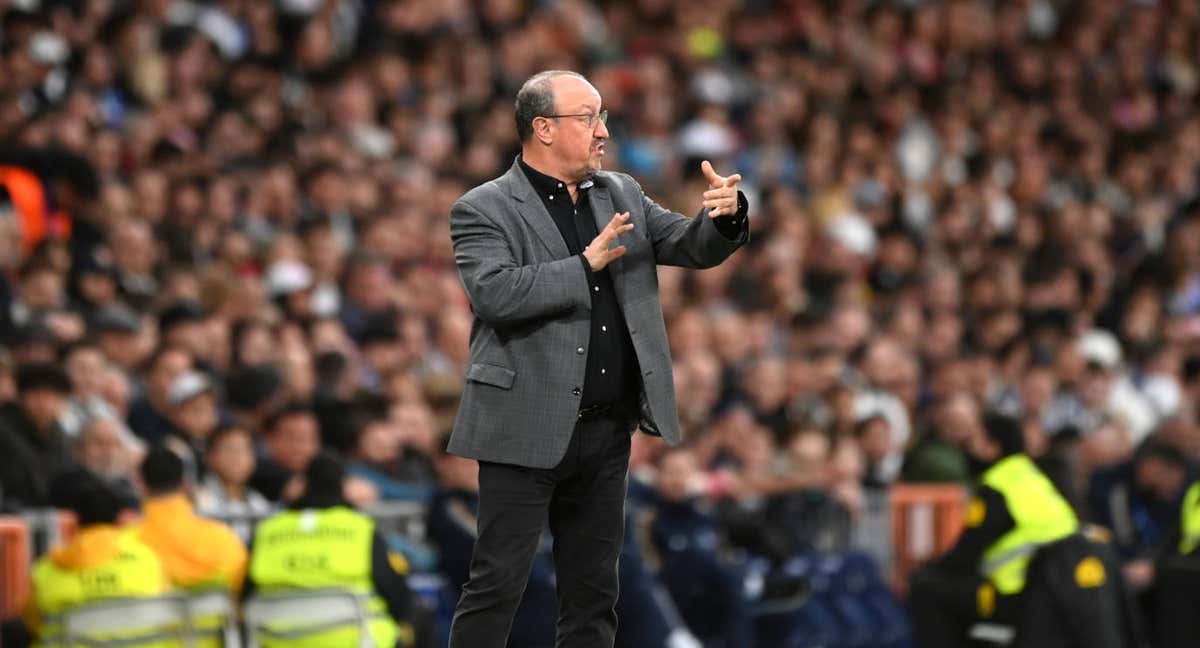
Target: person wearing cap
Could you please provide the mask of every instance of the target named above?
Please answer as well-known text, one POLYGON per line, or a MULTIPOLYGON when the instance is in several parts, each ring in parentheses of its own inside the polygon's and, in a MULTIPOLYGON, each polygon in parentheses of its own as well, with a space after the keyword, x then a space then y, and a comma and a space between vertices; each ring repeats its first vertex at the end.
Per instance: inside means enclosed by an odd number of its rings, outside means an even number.
POLYGON ((0 500, 4 507, 41 506, 48 504, 48 484, 55 476, 69 468, 72 463, 70 447, 58 421, 67 410, 72 389, 69 377, 61 367, 49 363, 18 366, 16 377, 18 397, 17 402, 0 405, 0 500))
POLYGON ((136 528, 136 536, 154 551, 161 561, 169 582, 183 591, 194 592, 223 590, 235 593, 241 589, 246 567, 247 551, 238 536, 225 524, 198 516, 194 511, 188 495, 190 483, 185 480, 183 462, 172 452, 163 448, 155 448, 149 452, 141 464, 140 472, 147 495, 143 505, 143 518, 136 528))
MULTIPOLYGON (((1017 420, 994 413, 985 415, 982 427, 968 442, 969 462, 982 473, 975 493, 968 506, 964 531, 949 553, 917 570, 910 582, 910 602, 917 645, 927 648, 959 647, 965 642, 970 627, 979 620, 1014 627, 1023 645, 1119 646, 1123 630, 1114 587, 1120 573, 1109 573, 1114 562, 1092 556, 1080 557, 1072 580, 1056 559, 1045 559, 1041 570, 1057 570, 1053 575, 1037 574, 1031 567, 1040 549, 1078 535, 1080 525, 1073 508, 1025 452, 1023 431, 1017 420), (1063 613, 1075 619, 1090 612, 1102 617, 1086 635, 1109 637, 1097 643, 1035 643, 1037 636, 1058 637, 1068 623, 1043 615, 1030 601, 1036 599, 1042 607, 1069 589, 1070 611, 1063 613)), ((1083 640, 1079 627, 1070 641, 1083 640)))
POLYGON ((177 454, 184 461, 186 473, 191 481, 198 482, 204 470, 204 451, 209 437, 220 421, 213 383, 206 375, 195 371, 188 371, 174 380, 167 395, 170 408, 169 417, 177 432, 164 440, 164 446, 177 454))
MULTIPOLYGON (((25 624, 41 645, 55 646, 62 630, 61 614, 77 606, 119 598, 157 597, 172 589, 160 560, 153 550, 139 538, 134 530, 116 526, 121 509, 120 500, 105 483, 94 477, 81 477, 69 509, 77 516, 79 529, 74 538, 64 545, 53 549, 34 564, 31 575, 32 585, 24 616, 25 624)), ((174 638, 160 637, 156 640, 132 628, 111 638, 114 644, 153 648, 180 645, 174 638), (119 643, 123 639, 131 640, 129 644, 119 643), (144 640, 133 641, 134 636, 144 640)))
MULTIPOLYGON (((403 557, 388 550, 385 539, 371 518, 355 510, 343 495, 345 473, 341 462, 329 454, 318 454, 308 465, 304 474, 304 493, 285 510, 262 521, 254 531, 245 594, 328 588, 344 588, 364 597, 367 607, 369 631, 374 645, 383 648, 413 645, 414 599, 405 579, 408 567, 403 557)), ((359 645, 358 629, 353 627, 338 627, 309 637, 290 639, 272 639, 264 645, 276 648, 297 648, 359 645)))

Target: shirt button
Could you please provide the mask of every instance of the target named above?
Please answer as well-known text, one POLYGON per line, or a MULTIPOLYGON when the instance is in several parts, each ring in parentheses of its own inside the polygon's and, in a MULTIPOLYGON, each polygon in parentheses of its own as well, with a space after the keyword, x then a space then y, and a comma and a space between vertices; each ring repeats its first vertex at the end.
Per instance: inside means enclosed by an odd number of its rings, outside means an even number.
POLYGON ((598 292, 600 290, 599 286, 594 286, 594 292, 598 292))
POLYGON ((607 331, 607 327, 603 325, 602 325, 601 329, 604 333, 605 332, 607 331))
POLYGON ((601 368, 601 375, 606 374, 606 369, 601 368))
POLYGON ((573 396, 580 396, 581 394, 581 390, 579 387, 575 387, 572 391, 573 396))
POLYGON ((554 198, 554 197, 552 194, 550 197, 549 195, 549 200, 553 200, 554 198))
POLYGON ((584 347, 579 347, 576 349, 576 353, 580 355, 583 355, 585 351, 584 347))

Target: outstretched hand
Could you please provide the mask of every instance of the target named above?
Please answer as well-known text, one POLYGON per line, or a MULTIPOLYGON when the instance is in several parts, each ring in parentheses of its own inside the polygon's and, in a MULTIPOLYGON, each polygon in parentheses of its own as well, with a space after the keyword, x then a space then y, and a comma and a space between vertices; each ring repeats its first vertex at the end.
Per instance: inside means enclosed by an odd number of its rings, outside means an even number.
POLYGON ((736 214, 738 207, 738 191, 736 185, 741 179, 740 173, 727 176, 722 176, 716 173, 709 161, 705 160, 701 165, 702 171, 709 185, 709 189, 703 193, 703 207, 709 210, 709 216, 713 217, 736 214))
POLYGON ((624 254, 627 249, 623 244, 613 248, 609 247, 619 234, 632 230, 634 227, 632 223, 628 223, 630 213, 624 212, 615 214, 610 222, 589 244, 582 252, 590 265, 592 271, 597 272, 601 270, 611 262, 624 254))

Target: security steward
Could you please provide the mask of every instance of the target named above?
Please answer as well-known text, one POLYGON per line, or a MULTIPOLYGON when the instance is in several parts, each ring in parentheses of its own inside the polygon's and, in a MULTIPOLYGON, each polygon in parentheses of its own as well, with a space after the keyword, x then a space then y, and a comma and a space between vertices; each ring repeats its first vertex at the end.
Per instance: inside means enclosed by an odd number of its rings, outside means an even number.
MULTIPOLYGON (((991 413, 985 419, 984 431, 971 440, 967 448, 971 464, 983 472, 974 497, 968 505, 965 529, 954 547, 943 557, 917 570, 910 583, 910 599, 917 641, 922 648, 961 647, 972 623, 982 619, 1014 628, 1020 624, 1029 564, 1039 548, 1077 533, 1079 526, 1074 510, 1024 451, 1023 435, 1018 421, 991 413)), ((1081 586, 1104 581, 1104 568, 1088 563, 1081 586)), ((1035 636, 1035 629, 1023 628, 1018 635, 1035 636)))
POLYGON ((1180 513, 1179 527, 1156 567, 1156 577, 1157 627, 1159 643, 1163 648, 1193 648, 1200 633, 1200 597, 1195 596, 1200 590, 1200 480, 1186 491, 1180 513))
MULTIPOLYGON (((244 590, 247 595, 280 591, 331 588, 345 588, 362 595, 366 599, 370 633, 375 646, 382 648, 413 646, 414 639, 411 621, 415 612, 413 597, 404 578, 409 566, 399 554, 389 552, 385 540, 371 518, 353 509, 343 496, 344 466, 331 455, 320 454, 311 461, 305 473, 305 492, 288 509, 264 520, 256 527, 251 547, 249 568, 244 590)), ((300 638, 263 638, 265 648, 314 648, 357 645, 359 638, 357 628, 347 626, 300 638)))
MULTIPOLYGON (((121 506, 120 496, 97 477, 84 476, 70 508, 78 518, 79 532, 70 542, 51 551, 36 562, 32 571, 32 592, 24 616, 26 625, 37 639, 35 645, 55 646, 62 640, 62 614, 75 607, 119 598, 159 596, 168 593, 170 586, 161 563, 155 553, 137 538, 133 530, 117 528, 116 523, 121 506)), ((115 633, 110 639, 123 645, 141 648, 162 648, 179 646, 180 642, 172 637, 158 636, 131 627, 126 631, 115 633)))

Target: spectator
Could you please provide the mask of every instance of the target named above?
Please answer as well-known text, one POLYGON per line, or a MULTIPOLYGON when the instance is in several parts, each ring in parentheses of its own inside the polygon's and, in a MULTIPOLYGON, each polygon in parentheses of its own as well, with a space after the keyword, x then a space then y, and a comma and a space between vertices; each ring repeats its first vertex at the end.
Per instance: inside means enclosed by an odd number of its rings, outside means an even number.
POLYGON ((249 481, 255 470, 256 460, 252 435, 246 428, 233 424, 218 427, 208 438, 205 455, 207 473, 196 489, 193 497, 198 514, 226 521, 244 543, 249 543, 254 523, 272 510, 271 504, 259 493, 249 486, 249 481))
POLYGON ((189 372, 181 375, 173 382, 168 393, 168 401, 170 408, 169 418, 176 432, 164 440, 163 445, 173 451, 183 460, 189 483, 198 483, 205 473, 204 452, 210 436, 219 423, 216 398, 213 385, 205 375, 198 372, 189 372))
POLYGON ((191 487, 185 482, 183 461, 169 449, 157 448, 149 452, 142 463, 140 472, 147 496, 143 508, 143 519, 137 529, 137 536, 159 556, 168 578, 174 586, 187 590, 223 589, 236 592, 241 589, 247 561, 246 548, 229 527, 214 521, 201 518, 194 513, 186 491, 191 487))
POLYGON ((398 472, 402 439, 396 425, 387 419, 364 417, 358 424, 359 434, 346 471, 350 475, 365 480, 372 484, 379 498, 385 501, 407 501, 426 503, 430 501, 432 493, 428 483, 413 483, 402 478, 398 472))
POLYGON ((71 390, 70 378, 57 365, 40 364, 18 366, 16 377, 18 401, 0 406, 0 491, 5 507, 44 506, 49 503, 49 483, 55 476, 68 469, 72 463, 70 448, 58 422, 68 407, 71 390))
POLYGON ((980 431, 980 413, 974 399, 967 393, 960 392, 949 396, 938 406, 929 430, 919 437, 914 446, 907 454, 902 470, 902 476, 905 481, 918 482, 947 482, 968 483, 972 477, 965 449, 967 441, 980 431))
POLYGON ((160 443, 170 436, 177 435, 177 430, 169 419, 168 413, 171 409, 169 394, 172 386, 178 378, 193 368, 193 357, 181 347, 173 346, 161 346, 149 359, 146 372, 144 393, 131 404, 128 421, 132 430, 146 442, 153 444, 160 443))
POLYGON ((267 418, 264 424, 264 441, 265 454, 261 456, 250 483, 252 487, 273 502, 295 500, 304 486, 301 477, 305 468, 320 449, 320 437, 316 416, 307 405, 300 403, 291 403, 284 406, 267 418))
POLYGON ((73 467, 57 475, 51 482, 49 488, 49 502, 57 508, 69 509, 81 484, 87 484, 91 480, 99 480, 107 486, 118 499, 123 510, 139 510, 140 499, 135 488, 136 479, 135 472, 145 451, 129 444, 130 434, 120 421, 104 416, 93 418, 86 422, 73 442, 73 457, 76 463, 73 467))

